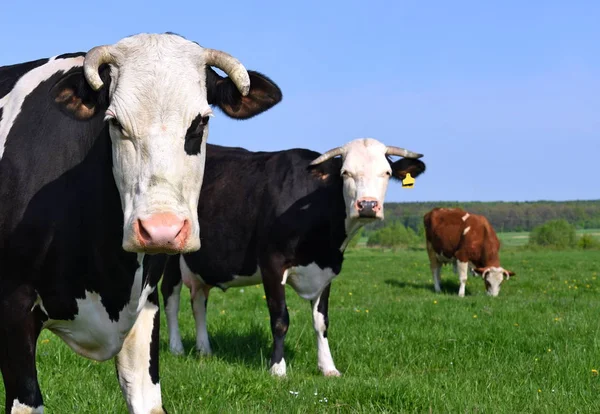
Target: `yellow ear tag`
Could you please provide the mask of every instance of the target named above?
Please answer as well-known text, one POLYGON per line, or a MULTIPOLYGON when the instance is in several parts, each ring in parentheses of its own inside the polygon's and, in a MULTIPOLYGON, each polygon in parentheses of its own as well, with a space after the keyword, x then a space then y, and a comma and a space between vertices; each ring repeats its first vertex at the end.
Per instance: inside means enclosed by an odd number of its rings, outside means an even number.
POLYGON ((402 186, 405 188, 413 188, 414 186, 415 180, 411 175, 410 173, 407 173, 405 177, 402 181, 402 186))

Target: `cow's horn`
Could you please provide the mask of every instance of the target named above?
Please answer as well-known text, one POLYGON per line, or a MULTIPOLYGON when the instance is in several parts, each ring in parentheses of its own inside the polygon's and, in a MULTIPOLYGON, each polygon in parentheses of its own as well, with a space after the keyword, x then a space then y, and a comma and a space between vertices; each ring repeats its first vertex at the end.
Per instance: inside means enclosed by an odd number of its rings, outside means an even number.
POLYGON ((403 148, 392 146, 387 146, 386 154, 389 155, 394 155, 401 156, 406 158, 417 159, 423 157, 423 154, 416 153, 411 151, 409 151, 403 148))
POLYGON ((250 88, 250 77, 245 67, 234 57, 222 51, 206 48, 208 49, 204 49, 205 57, 205 62, 207 65, 214 66, 224 71, 232 80, 241 94, 243 96, 247 96, 250 88))
POLYGON ((342 147, 337 147, 326 152, 311 162, 310 165, 316 165, 321 163, 331 158, 344 154, 344 148, 342 147))
POLYGON ((99 72, 99 67, 103 64, 115 63, 116 60, 110 49, 110 46, 99 46, 93 48, 86 54, 83 66, 85 78, 92 88, 96 91, 103 87, 103 82, 100 77, 99 72))

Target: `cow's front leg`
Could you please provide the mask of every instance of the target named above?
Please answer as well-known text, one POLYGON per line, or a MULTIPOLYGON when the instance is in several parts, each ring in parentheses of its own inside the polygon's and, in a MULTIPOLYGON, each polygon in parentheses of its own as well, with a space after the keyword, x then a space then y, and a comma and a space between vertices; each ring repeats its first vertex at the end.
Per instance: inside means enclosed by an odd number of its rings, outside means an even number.
POLYGON ((458 292, 459 297, 464 297, 465 295, 465 290, 468 274, 468 262, 463 262, 459 260, 457 262, 457 266, 459 277, 460 282, 459 293, 458 292))
POLYGON ((341 376, 340 372, 336 369, 331 353, 328 341, 328 329, 329 325, 328 314, 328 303, 331 285, 330 283, 316 299, 311 301, 313 320, 313 324, 316 336, 317 343, 318 363, 318 367, 325 376, 341 376))
POLYGON ((263 281, 267 303, 270 315, 271 328, 273 337, 273 349, 270 362, 270 371, 272 375, 283 377, 286 376, 286 363, 284 357, 284 342, 289 326, 289 316, 285 296, 285 285, 281 283, 285 276, 283 267, 272 265, 261 269, 263 277, 263 281))
MULTIPOLYGON (((37 339, 41 330, 41 320, 38 308, 33 309, 36 295, 32 287, 22 286, 11 291, 9 296, 0 298, 0 364, 5 390, 5 412, 13 414, 40 414, 44 411, 42 398, 37 378, 36 363, 35 356, 37 339)), ((5 286, 0 286, 0 291, 4 290, 5 286)), ((7 287, 5 292, 10 291, 7 287)))
POLYGON ((121 350, 115 359, 116 363, 118 379, 130 413, 141 414, 154 414, 167 413, 162 406, 161 392, 159 378, 159 329, 160 325, 158 295, 157 289, 149 295, 146 303, 138 316, 137 320, 125 340, 121 350))

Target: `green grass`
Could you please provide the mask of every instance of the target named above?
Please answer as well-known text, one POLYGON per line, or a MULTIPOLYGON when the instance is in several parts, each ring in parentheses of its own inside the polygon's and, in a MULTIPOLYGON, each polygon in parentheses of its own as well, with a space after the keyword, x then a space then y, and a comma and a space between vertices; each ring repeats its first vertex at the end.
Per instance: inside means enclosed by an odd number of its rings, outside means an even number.
MULTIPOLYGON (((161 379, 164 404, 170 413, 233 412, 388 412, 586 413, 599 411, 600 378, 592 370, 600 370, 599 275, 600 251, 543 252, 506 251, 502 255, 503 265, 519 274, 503 284, 499 298, 487 297, 480 279, 470 278, 465 299, 457 298, 458 281, 448 266, 443 273, 444 294, 434 294, 425 251, 388 253, 363 249, 348 252, 343 273, 332 285, 329 337, 336 366, 345 374, 340 378, 322 378, 316 367, 316 348, 308 304, 288 288, 291 327, 286 341, 288 379, 271 378, 266 369, 271 344, 267 311, 261 286, 233 289, 224 294, 213 290, 209 303, 209 328, 215 356, 199 359, 193 353, 193 322, 187 295, 182 300, 182 332, 189 355, 179 358, 168 354, 164 317, 161 335, 161 379)), ((56 337, 44 331, 38 346, 38 369, 43 394, 48 413, 126 413, 112 363, 96 363, 77 356, 56 337)))

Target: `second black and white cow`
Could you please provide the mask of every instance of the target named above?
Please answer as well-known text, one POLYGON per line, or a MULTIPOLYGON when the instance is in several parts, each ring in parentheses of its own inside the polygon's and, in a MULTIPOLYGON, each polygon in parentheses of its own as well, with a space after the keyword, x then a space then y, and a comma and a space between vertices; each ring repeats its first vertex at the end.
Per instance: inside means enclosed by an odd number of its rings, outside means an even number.
POLYGON ((205 48, 174 34, 141 34, 123 39, 116 44, 92 48, 88 53, 68 54, 0 68, 0 366, 5 388, 6 413, 43 413, 43 403, 36 372, 36 342, 42 328, 52 330, 80 355, 100 361, 115 357, 118 377, 130 413, 163 413, 158 370, 158 293, 156 289, 167 255, 144 257, 144 253, 176 253, 196 251, 200 246, 197 206, 203 175, 208 122, 214 104, 232 118, 248 118, 273 106, 282 98, 278 87, 262 75, 247 71, 237 60, 223 52, 205 48), (229 77, 220 77, 210 66, 221 68, 229 77))
POLYGON ((282 376, 286 374, 283 343, 289 324, 284 285, 289 284, 301 297, 311 301, 314 327, 317 339, 319 369, 327 376, 340 376, 333 362, 327 338, 330 283, 341 271, 344 251, 349 240, 358 229, 372 220, 384 219, 383 202, 390 177, 402 179, 408 174, 415 178, 425 170, 425 164, 418 159, 422 155, 394 147, 389 147, 374 139, 359 139, 321 155, 313 151, 298 149, 276 152, 250 152, 243 149, 208 145, 204 183, 198 213, 202 228, 211 235, 200 251, 170 258, 165 271, 162 287, 169 331, 170 350, 175 353, 184 352, 177 318, 182 282, 191 289, 192 305, 197 328, 196 349, 208 355, 211 349, 206 328, 206 307, 209 290, 216 285, 220 289, 263 283, 270 315, 273 345, 270 367, 272 374, 282 376), (394 163, 388 158, 393 155, 404 157, 394 163))

